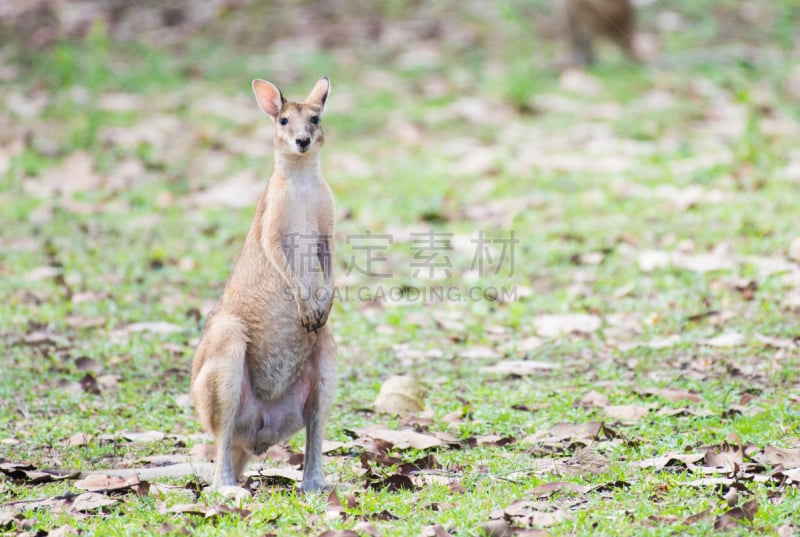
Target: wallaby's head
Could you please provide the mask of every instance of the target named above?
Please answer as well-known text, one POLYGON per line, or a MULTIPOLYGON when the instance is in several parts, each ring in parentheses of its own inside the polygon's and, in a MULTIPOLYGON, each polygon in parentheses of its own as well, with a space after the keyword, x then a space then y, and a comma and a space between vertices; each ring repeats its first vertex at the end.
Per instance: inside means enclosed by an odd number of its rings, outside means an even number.
POLYGON ((269 115, 276 124, 276 131, 274 137, 275 150, 287 155, 300 155, 316 153, 324 143, 324 136, 322 128, 321 117, 330 89, 330 80, 326 77, 322 77, 318 81, 304 102, 296 102, 286 101, 278 87, 269 82, 259 79, 253 80, 253 90, 261 109, 269 115))

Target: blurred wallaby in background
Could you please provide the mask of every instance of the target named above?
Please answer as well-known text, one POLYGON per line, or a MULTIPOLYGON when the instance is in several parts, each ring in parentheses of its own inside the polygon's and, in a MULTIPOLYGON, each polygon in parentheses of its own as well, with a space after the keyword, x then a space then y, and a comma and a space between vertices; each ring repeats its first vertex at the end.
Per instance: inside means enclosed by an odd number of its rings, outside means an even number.
POLYGON ((572 67, 579 67, 593 64, 595 60, 594 41, 604 38, 614 42, 629 58, 639 61, 640 59, 634 46, 635 18, 634 9, 631 0, 557 0, 557 9, 561 26, 560 30, 566 43, 568 56, 567 61, 572 67))

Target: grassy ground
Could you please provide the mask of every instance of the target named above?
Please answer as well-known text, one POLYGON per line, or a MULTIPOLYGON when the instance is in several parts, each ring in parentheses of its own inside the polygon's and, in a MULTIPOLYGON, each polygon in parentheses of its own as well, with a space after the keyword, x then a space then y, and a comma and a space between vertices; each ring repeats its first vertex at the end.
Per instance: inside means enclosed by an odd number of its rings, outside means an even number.
MULTIPOLYGON (((257 108, 248 88, 252 77, 268 78, 299 99, 323 73, 332 79, 322 168, 337 197, 340 300, 331 317, 339 347, 340 389, 327 434, 330 441, 355 442, 328 454, 326 472, 346 507, 338 512, 323 495, 300 496, 284 481, 261 480, 241 511, 207 517, 170 512, 174 504, 225 502, 214 495, 194 496, 185 478, 97 510, 22 508, 14 502, 80 492, 70 480, 38 484, 7 466, 0 476, 0 509, 19 516, 4 528, 48 531, 66 524, 98 536, 172 532, 303 535, 355 528, 381 535, 416 535, 435 523, 455 535, 480 535, 491 516, 558 535, 704 535, 717 530, 790 535, 799 505, 796 450, 800 442, 797 326, 800 307, 800 232, 796 226, 800 177, 800 57, 796 42, 797 14, 787 1, 750 3, 757 15, 723 1, 712 15, 681 1, 646 7, 642 27, 661 33, 662 55, 651 65, 633 66, 611 49, 602 50, 603 63, 587 72, 560 75, 551 67, 555 46, 532 35, 530 7, 508 1, 489 14, 466 10, 458 38, 421 40, 398 6, 386 10, 396 38, 326 49, 286 40, 266 51, 236 48, 201 34, 176 49, 114 44, 98 26, 83 43, 65 43, 41 52, 2 49, 5 82, 0 89, 0 317, 0 460, 42 468, 95 469, 144 466, 143 456, 186 455, 205 441, 186 399, 192 353, 205 313, 219 295, 248 228, 255 197, 271 171, 270 122, 257 108), (368 425, 446 435, 462 443, 433 449, 437 462, 414 473, 362 446, 368 425), (424 412, 404 421, 371 409, 382 382, 398 373, 422 379, 424 412), (432 281, 415 274, 420 234, 432 230, 448 240, 449 272, 432 281), (499 270, 478 274, 473 265, 479 233, 490 239, 494 262, 512 231, 518 242, 499 270), (366 231, 394 238, 374 270, 391 276, 372 279, 352 267, 365 265, 363 236, 366 231), (358 300, 355 291, 402 290, 404 299, 388 303, 358 300), (586 436, 573 428, 558 436, 553 425, 603 422, 609 431, 586 436), (443 302, 421 303, 414 294, 455 287, 461 294, 443 302), (658 455, 709 452, 692 463, 647 463, 658 455), (125 432, 165 432, 152 442, 125 439, 125 432), (384 477, 406 474, 401 491, 380 486, 384 477), (564 480, 580 486, 548 492, 538 486, 564 480), (493 288, 516 295, 514 300, 491 300, 493 288), (683 21, 679 31, 667 32, 669 16, 683 21), (741 523, 722 515, 739 505, 741 523)), ((425 450, 389 448, 390 456, 414 462, 425 450)), ((266 459, 268 466, 290 467, 285 460, 266 459)), ((299 451, 301 434, 287 448, 299 451)))

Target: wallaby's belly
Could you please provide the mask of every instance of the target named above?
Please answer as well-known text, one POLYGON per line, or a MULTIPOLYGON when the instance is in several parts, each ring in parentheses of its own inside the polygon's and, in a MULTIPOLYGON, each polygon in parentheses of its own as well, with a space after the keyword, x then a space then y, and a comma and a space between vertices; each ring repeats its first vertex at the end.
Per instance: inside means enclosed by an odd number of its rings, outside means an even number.
POLYGON ((275 400, 283 396, 288 388, 294 384, 303 375, 305 367, 311 355, 316 339, 316 335, 307 333, 301 326, 302 333, 296 331, 292 334, 273 329, 262 335, 253 337, 248 347, 247 362, 254 394, 260 401, 267 402, 275 400))
MULTIPOLYGON (((223 300, 229 308, 239 313, 246 327, 248 339, 246 360, 254 396, 264 403, 280 399, 302 374, 316 343, 317 335, 306 330, 301 323, 296 299, 290 288, 268 260, 260 245, 248 237, 240 262, 244 265, 259 266, 260 270, 247 272, 235 269, 223 300)), ((299 299, 315 305, 317 301, 314 295, 320 287, 322 279, 322 271, 317 254, 318 234, 295 232, 287 233, 283 245, 283 250, 301 284, 302 294, 299 299)))
MULTIPOLYGON (((272 445, 281 441, 301 429, 304 423, 303 414, 311 383, 308 370, 304 371, 293 383, 287 385, 283 393, 276 397, 265 399, 257 396, 253 380, 257 377, 247 366, 242 381, 242 392, 239 410, 237 416, 233 442, 256 454, 261 454, 272 445)), ((309 367, 307 362, 305 369, 309 367)))

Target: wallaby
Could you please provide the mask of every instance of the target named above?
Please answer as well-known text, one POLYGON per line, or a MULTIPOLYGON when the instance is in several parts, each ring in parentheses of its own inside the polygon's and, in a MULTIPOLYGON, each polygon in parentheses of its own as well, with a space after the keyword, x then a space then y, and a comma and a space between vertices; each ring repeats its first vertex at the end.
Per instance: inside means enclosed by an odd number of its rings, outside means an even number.
POLYGON ((626 55, 638 62, 639 56, 634 47, 634 11, 631 0, 559 0, 560 17, 568 48, 569 60, 573 66, 584 66, 593 64, 595 60, 593 42, 597 38, 606 38, 617 44, 626 55))
POLYGON ((332 192, 320 172, 319 154, 324 138, 320 119, 330 90, 329 79, 320 78, 304 102, 288 102, 274 84, 258 79, 252 83, 258 105, 275 121, 273 174, 257 202, 256 212, 240 255, 218 303, 210 314, 192 364, 191 395, 202 424, 215 436, 217 452, 214 487, 235 486, 251 454, 259 454, 306 426, 306 436, 302 491, 323 490, 322 447, 324 428, 334 393, 336 376, 335 345, 327 321, 333 303, 334 207, 332 192))

